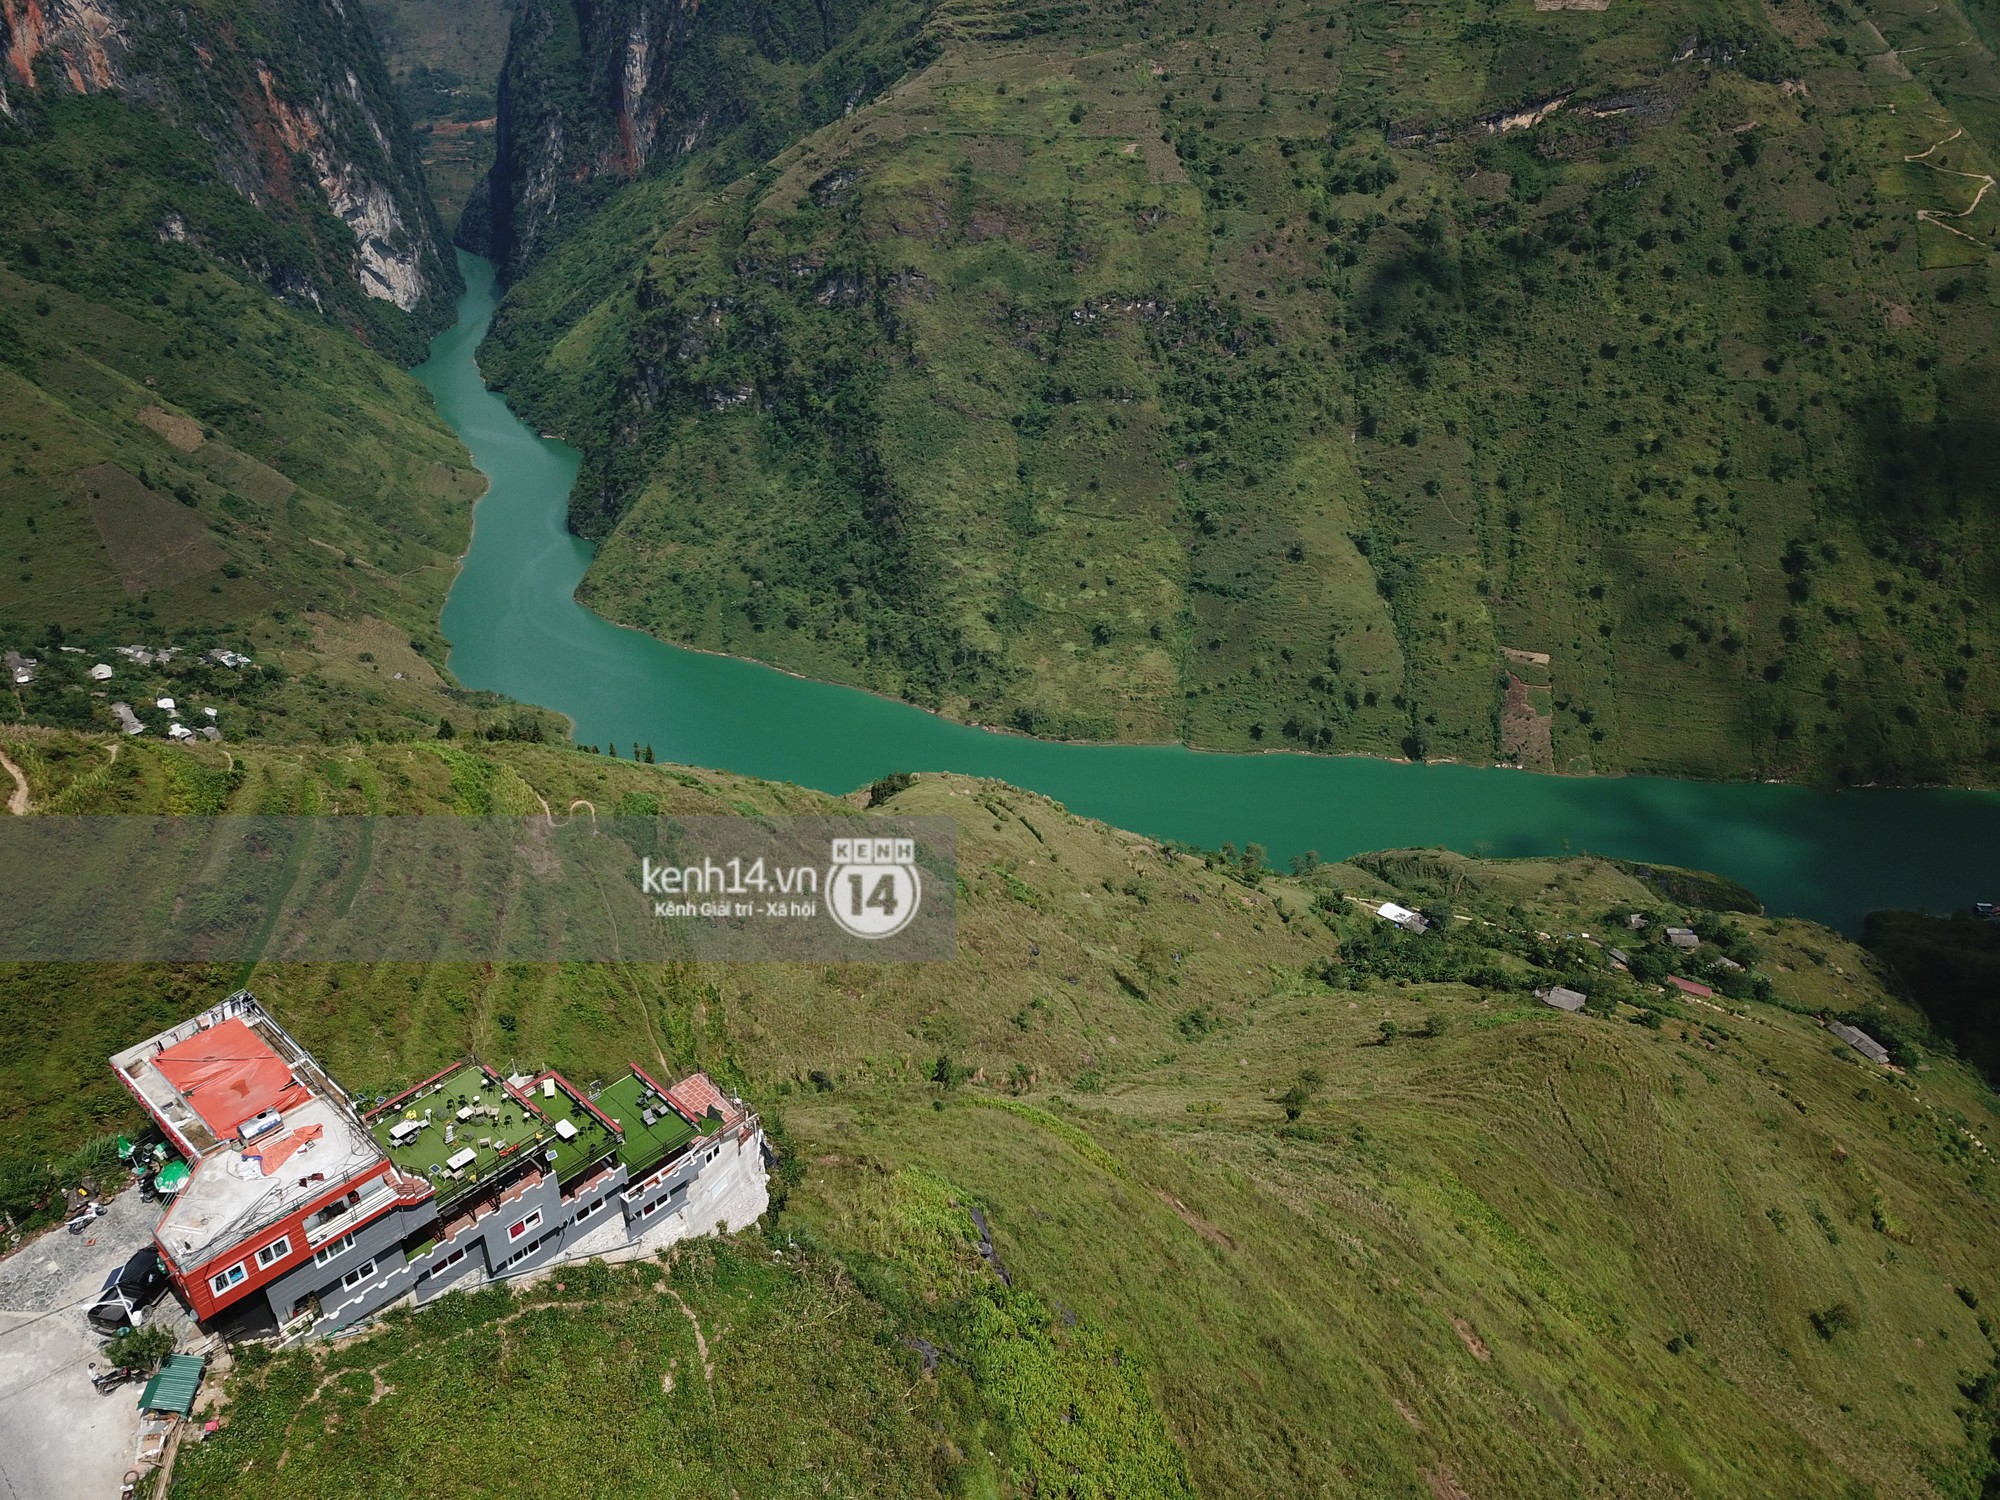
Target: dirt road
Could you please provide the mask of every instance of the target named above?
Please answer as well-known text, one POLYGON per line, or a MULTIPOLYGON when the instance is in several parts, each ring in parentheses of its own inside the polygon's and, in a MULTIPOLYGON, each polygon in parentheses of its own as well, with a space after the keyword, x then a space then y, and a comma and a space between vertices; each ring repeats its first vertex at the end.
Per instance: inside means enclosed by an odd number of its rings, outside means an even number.
POLYGON ((0 768, 6 771, 14 783, 14 788, 9 797, 8 812, 14 815, 24 815, 28 812, 29 794, 29 785, 22 769, 0 750, 0 768))

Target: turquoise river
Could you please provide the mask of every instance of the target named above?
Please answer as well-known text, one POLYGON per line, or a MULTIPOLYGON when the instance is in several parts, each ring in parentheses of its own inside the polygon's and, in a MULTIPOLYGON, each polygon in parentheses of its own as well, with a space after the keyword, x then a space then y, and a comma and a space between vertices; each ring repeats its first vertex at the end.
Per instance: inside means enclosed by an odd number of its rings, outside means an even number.
POLYGON ((468 286, 456 326, 438 337, 418 374, 492 486, 476 508, 473 540, 442 617, 453 671, 461 683, 567 714, 583 743, 651 746, 659 759, 845 792, 895 770, 946 770, 999 779, 1055 797, 1073 811, 1133 830, 1210 847, 1261 842, 1278 862, 1309 848, 1330 859, 1379 848, 1432 845, 1499 857, 1586 851, 1711 870, 1750 886, 1774 912, 1798 913, 1854 931, 1863 912, 1888 905, 1945 911, 1996 895, 2000 794, 1952 790, 1869 790, 1832 793, 1785 785, 1703 783, 1656 778, 1566 778, 1471 766, 1406 764, 1364 758, 1211 754, 1181 748, 1054 744, 964 726, 865 692, 795 677, 755 663, 681 649, 603 619, 573 600, 592 548, 565 530, 567 498, 578 464, 574 450, 529 431, 484 384, 474 359, 495 305, 491 265, 462 256, 468 286))

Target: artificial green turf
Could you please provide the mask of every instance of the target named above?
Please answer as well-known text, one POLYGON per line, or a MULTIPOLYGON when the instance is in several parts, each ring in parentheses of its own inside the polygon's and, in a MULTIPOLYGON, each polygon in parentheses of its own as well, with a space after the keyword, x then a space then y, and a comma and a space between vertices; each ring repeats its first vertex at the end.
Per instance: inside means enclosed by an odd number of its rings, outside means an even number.
POLYGON ((567 1182, 581 1169, 599 1160, 616 1144, 616 1138, 595 1114, 572 1097, 558 1081, 553 1097, 546 1096, 541 1084, 530 1085, 526 1090, 537 1109, 553 1123, 560 1120, 568 1120, 578 1130, 575 1138, 567 1141, 551 1129, 548 1148, 556 1152, 552 1165, 559 1180, 567 1182))
POLYGON ((433 1182, 441 1198, 451 1198, 528 1156, 546 1168, 542 1153, 555 1139, 552 1128, 520 1105, 477 1065, 469 1062, 444 1079, 442 1088, 406 1106, 386 1113, 370 1122, 369 1129, 377 1143, 401 1170, 433 1182), (478 1117, 460 1123, 455 1119, 459 1097, 501 1110, 500 1122, 478 1117), (410 1118, 421 1119, 428 1108, 433 1121, 404 1145, 391 1145, 390 1130, 410 1118), (456 1177, 443 1169, 445 1160, 470 1147, 476 1156, 456 1177), (446 1142, 445 1125, 453 1125, 455 1139, 446 1142))
POLYGON ((644 1123, 642 1095, 652 1091, 637 1075, 628 1073, 606 1087, 595 1102, 598 1108, 618 1123, 625 1138, 619 1150, 620 1157, 634 1174, 647 1170, 694 1137, 696 1129, 669 1105, 657 1106, 664 1110, 650 1127, 644 1123))

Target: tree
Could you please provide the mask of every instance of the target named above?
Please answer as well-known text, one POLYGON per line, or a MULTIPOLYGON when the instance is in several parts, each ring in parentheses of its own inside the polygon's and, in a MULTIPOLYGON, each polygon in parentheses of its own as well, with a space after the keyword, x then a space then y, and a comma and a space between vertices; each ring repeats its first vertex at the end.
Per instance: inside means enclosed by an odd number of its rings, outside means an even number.
POLYGON ((931 1080, 947 1090, 955 1089, 968 1075, 969 1071, 950 1052, 940 1052, 931 1071, 931 1080))
POLYGON ((177 1337, 173 1330, 163 1324, 152 1323, 118 1333, 106 1346, 105 1353, 113 1365, 149 1371, 157 1367, 164 1358, 174 1353, 177 1346, 177 1337))
POLYGON ((1851 1305, 1841 1300, 1824 1309, 1809 1312, 1809 1320, 1816 1334, 1824 1341, 1831 1342, 1838 1334, 1854 1327, 1858 1320, 1851 1305))
POLYGON ((437 728, 437 738, 444 740, 453 739, 456 735, 455 727, 449 717, 440 716, 437 728))
POLYGON ((1288 1124, 1296 1124, 1323 1084, 1323 1077, 1315 1068, 1302 1069, 1293 1084, 1274 1101, 1280 1104, 1288 1124))

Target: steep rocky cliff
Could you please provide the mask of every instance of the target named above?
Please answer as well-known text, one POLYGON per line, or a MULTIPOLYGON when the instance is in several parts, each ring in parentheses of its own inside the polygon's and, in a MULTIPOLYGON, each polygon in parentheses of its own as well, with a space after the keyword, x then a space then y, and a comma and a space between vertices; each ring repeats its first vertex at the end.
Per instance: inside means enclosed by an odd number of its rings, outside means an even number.
MULTIPOLYGON (((150 0, 0 0, 0 130, 15 149, 29 150, 78 123, 65 107, 77 97, 110 96, 187 141, 221 181, 273 226, 255 247, 244 242, 244 225, 215 222, 234 216, 211 209, 204 224, 194 202, 163 193, 157 238, 195 247, 251 273, 288 299, 309 304, 410 353, 413 338, 444 319, 459 282, 406 124, 361 11, 336 0, 291 5, 265 0, 182 8, 150 0), (370 314, 359 299, 388 304, 411 316, 412 330, 370 314)), ((112 173, 134 169, 131 158, 103 164, 112 173)))
POLYGON ((499 143, 485 201, 469 213, 460 240, 496 256, 511 277, 533 263, 622 183, 668 172, 697 157, 704 181, 720 186, 803 134, 854 108, 906 68, 917 34, 920 6, 867 0, 688 3, 678 0, 526 0, 517 15, 499 93, 499 143))

